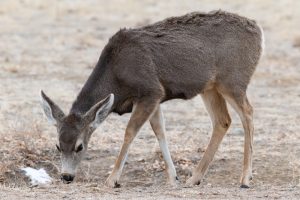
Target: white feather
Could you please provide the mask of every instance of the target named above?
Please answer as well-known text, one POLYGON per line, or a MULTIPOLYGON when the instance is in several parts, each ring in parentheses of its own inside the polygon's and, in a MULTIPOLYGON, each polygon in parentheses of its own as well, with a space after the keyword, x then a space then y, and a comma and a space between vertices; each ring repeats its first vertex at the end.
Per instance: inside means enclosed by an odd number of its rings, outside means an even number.
POLYGON ((35 186, 39 185, 43 185, 52 183, 52 179, 44 169, 42 168, 38 170, 30 167, 25 167, 27 168, 21 168, 25 173, 25 175, 29 177, 31 181, 31 185, 35 186))

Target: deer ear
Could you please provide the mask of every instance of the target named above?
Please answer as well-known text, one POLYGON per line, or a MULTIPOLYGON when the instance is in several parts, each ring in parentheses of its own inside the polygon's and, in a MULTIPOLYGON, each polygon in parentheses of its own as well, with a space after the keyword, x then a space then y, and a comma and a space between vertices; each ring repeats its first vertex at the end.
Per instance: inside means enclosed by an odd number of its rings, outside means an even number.
POLYGON ((111 94, 107 96, 107 97, 96 104, 83 116, 84 120, 88 123, 91 128, 96 129, 106 118, 110 112, 113 104, 114 102, 114 96, 115 95, 111 94))
POLYGON ((50 98, 41 90, 41 94, 40 92, 41 98, 41 105, 48 120, 50 124, 55 125, 57 125, 62 119, 65 115, 63 112, 50 98))

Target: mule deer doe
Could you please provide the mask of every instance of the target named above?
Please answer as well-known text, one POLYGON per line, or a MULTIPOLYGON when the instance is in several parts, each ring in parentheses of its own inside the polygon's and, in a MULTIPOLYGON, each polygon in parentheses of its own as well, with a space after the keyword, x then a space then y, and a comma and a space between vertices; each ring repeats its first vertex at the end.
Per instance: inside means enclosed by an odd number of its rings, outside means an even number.
POLYGON ((61 153, 62 168, 61 173, 62 180, 67 183, 72 182, 78 165, 87 149, 88 143, 92 133, 111 111, 121 115, 133 111, 126 129, 124 140, 121 150, 111 174, 106 181, 107 185, 113 187, 119 186, 119 180, 127 155, 131 143, 144 123, 149 120, 153 130, 157 138, 165 161, 168 178, 171 184, 177 184, 177 175, 169 151, 165 136, 165 126, 160 103, 173 99, 190 99, 200 94, 211 118, 213 129, 211 139, 201 161, 195 169, 191 178, 187 181, 187 185, 195 185, 200 183, 231 122, 226 105, 226 101, 236 110, 240 117, 245 131, 244 154, 244 164, 241 179, 241 187, 248 188, 252 175, 252 154, 253 132, 252 109, 246 95, 246 89, 254 72, 262 53, 264 40, 262 29, 253 21, 235 14, 222 11, 215 11, 208 13, 192 13, 178 17, 172 17, 148 26, 132 29, 122 29, 113 36, 105 47, 96 66, 73 104, 69 114, 65 115, 61 109, 48 97, 41 91, 43 109, 49 121, 57 127, 59 142, 56 146, 61 153))

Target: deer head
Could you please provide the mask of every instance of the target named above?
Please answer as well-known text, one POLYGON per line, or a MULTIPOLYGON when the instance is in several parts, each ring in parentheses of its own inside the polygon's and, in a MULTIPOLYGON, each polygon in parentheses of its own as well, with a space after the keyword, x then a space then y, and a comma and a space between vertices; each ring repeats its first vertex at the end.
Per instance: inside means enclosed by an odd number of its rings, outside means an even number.
POLYGON ((92 133, 105 119, 109 114, 114 101, 114 95, 112 94, 109 95, 104 99, 95 104, 92 108, 84 114, 72 113, 65 115, 63 111, 41 90, 41 104, 45 114, 49 122, 57 128, 58 138, 58 142, 56 146, 58 150, 61 154, 61 178, 65 183, 69 183, 73 181, 78 166, 83 156, 87 149, 89 140, 92 133))

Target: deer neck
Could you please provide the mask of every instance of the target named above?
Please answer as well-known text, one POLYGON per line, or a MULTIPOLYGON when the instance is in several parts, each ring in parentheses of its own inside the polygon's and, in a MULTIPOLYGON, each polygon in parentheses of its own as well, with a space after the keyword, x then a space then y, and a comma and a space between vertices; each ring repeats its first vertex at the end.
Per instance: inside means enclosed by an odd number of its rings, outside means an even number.
POLYGON ((108 95, 112 93, 114 93, 112 86, 113 84, 110 77, 110 73, 108 69, 107 65, 105 65, 101 62, 99 61, 92 73, 85 84, 84 85, 77 97, 71 108, 70 113, 80 114, 81 115, 86 113, 90 108, 103 99, 108 95))

